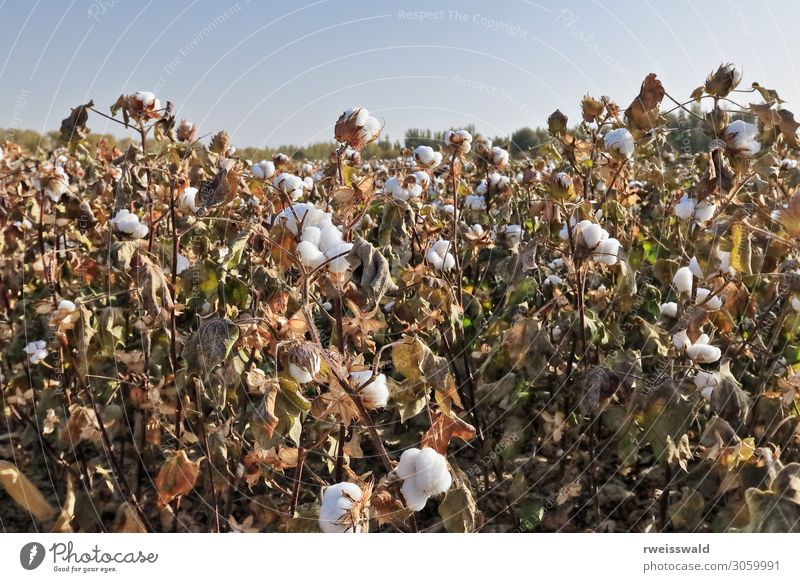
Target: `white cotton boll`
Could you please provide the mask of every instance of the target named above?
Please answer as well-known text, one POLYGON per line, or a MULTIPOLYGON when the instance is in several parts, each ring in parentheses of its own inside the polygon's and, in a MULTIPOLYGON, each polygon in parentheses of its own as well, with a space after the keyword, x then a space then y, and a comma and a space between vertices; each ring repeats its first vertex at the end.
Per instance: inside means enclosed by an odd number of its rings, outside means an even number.
POLYGON ((347 519, 354 503, 360 501, 362 497, 362 491, 355 483, 341 482, 326 488, 323 494, 319 517, 319 527, 325 533, 359 533, 363 530, 360 524, 353 524, 347 519))
POLYGON ((692 345, 686 330, 684 330, 673 334, 672 338, 673 344, 678 350, 682 351, 686 349, 692 345))
POLYGON ((582 221, 578 226, 584 242, 588 249, 594 249, 603 238, 603 228, 598 224, 587 221, 582 221))
POLYGON ((442 160, 442 154, 435 151, 431 146, 419 145, 414 151, 414 156, 415 160, 420 167, 429 168, 433 168, 439 165, 442 160))
POLYGON ((720 262, 718 270, 721 274, 729 274, 733 272, 730 266, 730 252, 720 250, 718 247, 715 252, 720 262))
POLYGON ((563 338, 563 332, 559 325, 555 325, 557 326, 554 326, 551 333, 553 341, 556 342, 560 342, 563 338))
POLYGON ((549 285, 556 286, 562 284, 562 278, 557 275, 551 274, 546 277, 544 283, 545 285, 549 285))
POLYGON ((445 204, 440 207, 441 210, 446 213, 451 215, 455 214, 455 209, 454 205, 450 204, 445 204))
POLYGON ((443 493, 450 487, 452 481, 449 472, 446 459, 434 449, 429 447, 426 447, 421 449, 419 454, 416 459, 416 472, 413 478, 417 485, 426 495, 431 496, 443 493))
POLYGON ((179 275, 191 266, 189 261, 187 257, 181 254, 178 254, 176 264, 176 274, 179 275))
POLYGON ((790 299, 790 304, 793 310, 796 312, 800 313, 800 299, 796 296, 793 295, 790 299))
POLYGON ((473 225, 469 227, 471 233, 475 236, 481 236, 484 234, 484 230, 481 224, 474 224, 473 225))
POLYGON ((409 448, 402 453, 397 467, 395 468, 394 472, 400 479, 405 480, 409 479, 415 473, 416 459, 420 452, 419 448, 409 448))
POLYGON ((154 93, 149 91, 138 91, 134 93, 135 98, 142 103, 143 108, 147 108, 151 106, 156 104, 156 98, 154 93))
POLYGON ((717 310, 721 308, 723 304, 721 298, 717 295, 709 298, 712 292, 708 289, 698 287, 696 293, 696 299, 695 304, 703 307, 708 310, 717 310))
POLYGON ((121 209, 112 220, 112 223, 118 231, 128 234, 136 238, 143 238, 147 235, 148 229, 146 225, 140 224, 138 216, 130 212, 126 209, 121 209))
POLYGON ((428 173, 423 171, 416 171, 411 174, 415 179, 416 182, 420 187, 422 189, 426 191, 430 184, 430 177, 428 173))
POLYGON ((721 351, 718 347, 706 344, 694 344, 687 348, 687 356, 692 360, 701 363, 713 363, 719 360, 721 356, 721 351))
POLYGON ((319 244, 322 233, 321 229, 315 226, 309 226, 304 228, 299 239, 304 242, 309 242, 316 246, 320 245, 319 244))
POLYGON ((405 501, 406 507, 412 511, 421 511, 425 506, 429 498, 416 484, 415 480, 412 478, 404 481, 401 487, 401 492, 405 501))
POLYGON ((509 152, 499 147, 491 147, 490 154, 490 159, 493 164, 498 166, 502 166, 508 163, 509 159, 509 152))
POLYGON ((712 219, 716 211, 716 204, 710 204, 704 201, 700 203, 696 206, 694 214, 695 220, 699 223, 703 223, 708 221, 712 219))
POLYGON ((289 373, 296 382, 303 384, 311 382, 319 371, 319 364, 313 366, 311 370, 302 367, 294 363, 290 362, 288 368, 289 373))
POLYGON ((522 235, 522 229, 521 225, 515 224, 508 224, 505 229, 505 237, 509 244, 512 248, 518 246, 521 241, 522 235))
POLYGON ((184 211, 195 213, 198 209, 196 202, 196 197, 199 189, 192 187, 188 187, 179 195, 178 202, 179 208, 184 211))
POLYGON ((350 243, 341 242, 328 249, 325 253, 325 257, 328 259, 332 259, 327 265, 328 270, 333 273, 339 274, 344 273, 351 267, 347 257, 354 244, 350 243))
POLYGON ((332 224, 330 224, 321 229, 319 241, 318 245, 321 251, 326 252, 340 244, 342 241, 342 232, 332 224))
POLYGON ((46 343, 43 339, 27 344, 24 350, 28 357, 30 363, 36 365, 47 358, 48 352, 46 349, 46 343))
POLYGON ((468 195, 465 199, 465 204, 468 209, 473 210, 484 210, 487 208, 486 203, 484 196, 478 195, 468 195))
POLYGON ((608 265, 613 265, 617 263, 618 259, 618 254, 622 244, 616 238, 609 238, 607 239, 601 240, 594 252, 593 255, 594 260, 608 265))
MULTIPOLYGON (((361 389, 359 393, 365 407, 369 410, 385 407, 388 402, 389 392, 385 375, 379 373, 372 381, 365 385, 361 389)), ((361 386, 371 378, 372 374, 371 370, 356 372, 350 372, 350 381, 357 387, 361 386)))
POLYGON ((627 159, 632 156, 635 148, 635 144, 632 134, 625 128, 618 128, 607 133, 604 138, 604 143, 607 150, 611 153, 619 157, 627 159))
POLYGON ((146 237, 149 231, 147 226, 143 224, 139 224, 131 235, 135 238, 141 239, 146 237))
POLYGON ((310 191, 313 189, 314 185, 314 180, 309 176, 307 176, 303 178, 303 182, 304 188, 306 191, 310 191))
POLYGON ((444 261, 443 257, 431 249, 426 253, 426 259, 433 268, 435 270, 441 270, 444 265, 444 261))
POLYGON ((555 181, 558 186, 565 190, 569 189, 572 185, 572 179, 566 172, 560 172, 555 175, 555 181))
POLYGON ((795 169, 797 166, 797 160, 786 158, 781 161, 780 166, 781 171, 787 171, 795 169))
POLYGON ((746 156, 750 157, 758 153, 761 148, 761 144, 757 141, 758 131, 757 125, 749 123, 743 120, 734 120, 725 130, 725 137, 731 147, 746 156))
POLYGON ((716 376, 712 373, 706 372, 701 370, 697 372, 693 380, 698 390, 701 390, 708 387, 713 387, 717 385, 717 381, 716 376))
POLYGON ((675 208, 675 215, 681 220, 689 220, 694 214, 696 202, 693 198, 691 198, 686 194, 684 194, 676 205, 675 208))
POLYGON ((681 294, 685 293, 687 294, 691 293, 693 282, 693 275, 691 269, 688 267, 680 267, 675 274, 672 283, 678 293, 681 294))
POLYGON ((673 318, 677 317, 678 307, 676 302, 668 302, 661 304, 660 309, 661 314, 667 317, 673 318))
POLYGON ((262 160, 256 164, 254 164, 252 168, 253 176, 258 179, 263 180, 271 179, 275 173, 275 166, 273 162, 268 160, 262 160))
POLYGON ((314 269, 326 261, 326 257, 313 242, 307 241, 301 241, 297 247, 297 251, 300 256, 300 262, 305 266, 314 269))
POLYGON ((696 256, 693 256, 690 260, 689 264, 689 268, 693 276, 699 279, 704 279, 704 275, 696 256))
POLYGON ((58 311, 69 313, 74 312, 77 308, 76 304, 69 300, 64 299, 59 302, 57 307, 58 311))

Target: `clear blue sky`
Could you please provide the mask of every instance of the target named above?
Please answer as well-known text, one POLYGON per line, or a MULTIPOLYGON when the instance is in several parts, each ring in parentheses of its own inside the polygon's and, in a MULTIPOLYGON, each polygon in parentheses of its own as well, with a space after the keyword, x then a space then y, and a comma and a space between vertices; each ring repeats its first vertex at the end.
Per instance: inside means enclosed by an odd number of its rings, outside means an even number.
MULTIPOLYGON (((330 137, 336 117, 346 106, 365 106, 386 122, 385 133, 399 139, 408 127, 444 128, 472 123, 485 134, 506 134, 523 125, 542 125, 548 114, 558 107, 576 121, 582 94, 608 95, 626 107, 648 71, 656 71, 670 93, 686 98, 721 61, 732 61, 744 67, 746 85, 753 81, 778 89, 790 109, 800 101, 798 15, 798 0, 573 1, 522 0, 397 2, 326 0, 247 1, 22 0, 0 0, 0 127, 55 130, 70 108, 91 98, 105 109, 123 92, 151 90, 176 104, 178 116, 198 122, 201 134, 227 128, 237 145, 302 144, 330 137)), ((89 125, 95 131, 116 131, 112 125, 96 116, 89 125)))

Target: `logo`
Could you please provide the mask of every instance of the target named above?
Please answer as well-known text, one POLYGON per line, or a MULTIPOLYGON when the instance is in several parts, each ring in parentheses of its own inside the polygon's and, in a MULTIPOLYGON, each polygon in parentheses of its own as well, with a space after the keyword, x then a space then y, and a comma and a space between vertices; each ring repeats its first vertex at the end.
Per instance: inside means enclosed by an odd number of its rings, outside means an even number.
POLYGON ((37 542, 30 542, 23 546, 20 552, 20 562, 23 568, 27 570, 33 570, 41 565, 45 557, 46 552, 44 546, 37 542))

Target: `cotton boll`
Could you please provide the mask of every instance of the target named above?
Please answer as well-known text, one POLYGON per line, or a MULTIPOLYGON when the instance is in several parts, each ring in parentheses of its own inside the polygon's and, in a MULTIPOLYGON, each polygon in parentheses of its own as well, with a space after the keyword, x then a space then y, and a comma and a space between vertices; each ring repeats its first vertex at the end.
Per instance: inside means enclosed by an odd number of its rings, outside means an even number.
POLYGON ((178 203, 180 209, 187 212, 196 213, 198 209, 196 202, 196 197, 199 189, 192 187, 187 187, 184 191, 179 194, 178 203))
POLYGON ((720 274, 729 274, 733 272, 730 266, 730 252, 723 251, 718 248, 714 251, 720 261, 720 264, 718 270, 720 274))
POLYGON ((24 350, 26 353, 31 364, 35 365, 46 359, 48 354, 46 347, 47 343, 43 340, 28 343, 24 350))
POLYGON ((603 230, 598 224, 587 221, 581 221, 578 226, 578 229, 582 237, 586 247, 589 249, 594 249, 599 243, 602 240, 603 230))
MULTIPOLYGON (((373 380, 361 388, 359 393, 365 407, 369 410, 385 407, 388 402, 389 392, 385 375, 379 373, 373 380)), ((361 372, 350 372, 350 379, 356 387, 361 386, 370 379, 372 373, 369 369, 361 372)))
POLYGON ((546 285, 550 285, 554 286, 562 284, 562 278, 557 275, 551 275, 553 274, 546 276, 544 283, 546 285))
POLYGON ((703 272, 695 255, 690 260, 689 264, 689 268, 694 277, 700 279, 704 278, 703 272))
POLYGON ((716 205, 703 201, 696 206, 695 210, 694 215, 696 222, 701 223, 705 223, 712 219, 716 211, 716 205))
POLYGON ((340 243, 329 248, 325 253, 325 257, 328 259, 332 259, 327 265, 328 270, 333 273, 340 274, 345 273, 351 266, 347 258, 354 244, 350 243, 340 242, 340 243))
POLYGON ((468 195, 465 199, 465 204, 468 209, 473 210, 484 210, 487 208, 486 204, 485 197, 480 195, 468 195))
POLYGON ((725 131, 725 139, 730 147, 746 157, 751 157, 758 153, 761 149, 761 144, 757 140, 758 132, 758 128, 756 124, 749 123, 741 119, 736 120, 729 124, 725 131))
POLYGON ((672 338, 673 344, 679 351, 683 351, 692 345, 686 330, 684 330, 673 334, 672 338))
POLYGON ((717 310, 721 308, 723 304, 721 298, 717 295, 709 298, 712 292, 708 289, 698 287, 696 293, 696 299, 695 304, 703 307, 708 310, 717 310))
POLYGON ((490 154, 490 159, 492 163, 497 166, 502 166, 508 163, 509 159, 509 152, 499 147, 491 147, 490 154))
POLYGON ((300 260, 303 265, 312 269, 314 269, 326 261, 326 257, 313 242, 307 241, 301 241, 297 246, 297 251, 300 256, 300 260))
POLYGON ((628 159, 632 157, 635 148, 635 144, 632 134, 625 128, 618 128, 607 133, 604 137, 605 148, 613 155, 620 158, 628 159))
POLYGON ((319 243, 318 243, 320 250, 326 253, 331 249, 339 245, 342 241, 342 233, 334 225, 330 224, 321 229, 320 234, 319 243))
POLYGON ((444 261, 443 257, 431 249, 426 255, 426 259, 431 266, 432 266, 434 270, 441 270, 444 265, 444 261))
POLYGON ((401 487, 401 492, 405 501, 406 507, 412 511, 421 511, 425 506, 429 498, 416 484, 415 480, 412 478, 404 481, 401 487))
POLYGON ((321 229, 315 226, 309 226, 304 228, 299 239, 304 242, 309 242, 313 244, 313 245, 318 247, 322 233, 321 229))
POLYGON ((421 449, 420 453, 417 457, 416 462, 416 473, 414 477, 417 486, 426 494, 430 496, 437 495, 446 491, 450 486, 452 481, 448 469, 446 459, 433 448, 426 447, 421 449))
POLYGON ((176 263, 176 274, 179 275, 191 266, 191 265, 187 257, 178 253, 176 263))
POLYGON ((506 226, 505 231, 505 236, 508 243, 512 248, 516 248, 521 241, 523 231, 521 225, 515 224, 511 224, 506 226))
POLYGON ((325 533, 360 533, 363 529, 361 523, 353 523, 350 513, 356 503, 362 500, 362 491, 355 483, 341 482, 326 488, 323 494, 319 517, 319 527, 325 533))
POLYGON ((675 208, 675 215, 681 220, 689 220, 694 214, 696 202, 693 198, 691 198, 686 194, 684 194, 676 205, 675 208))
POLYGON ((275 173, 275 166, 273 162, 268 160, 261 160, 261 161, 253 165, 252 170, 254 177, 261 180, 265 180, 272 179, 275 173))
POLYGON ((681 294, 685 293, 690 295, 693 284, 693 275, 689 267, 680 267, 675 274, 672 283, 678 293, 681 294))
POLYGON ((430 177, 428 173, 423 171, 416 171, 411 174, 414 178, 416 183, 420 186, 422 190, 427 190, 430 184, 430 177))
POLYGON ((59 312, 69 313, 74 312, 77 308, 76 304, 70 300, 62 299, 58 304, 57 308, 59 312))
POLYGON ((609 238, 600 241, 593 255, 594 260, 609 265, 613 265, 617 263, 618 259, 618 254, 622 244, 616 238, 609 238))
POLYGON ((712 363, 718 361, 721 356, 721 350, 715 346, 709 345, 709 336, 706 334, 702 334, 697 340, 697 341, 687 348, 687 356, 692 360, 701 363, 712 363))
POLYGON ((420 449, 416 448, 409 448, 402 453, 397 467, 395 468, 394 472, 400 479, 405 480, 409 479, 415 473, 416 459, 420 452, 420 449))
POLYGON ((572 186, 572 179, 566 172, 560 172, 555 175, 554 179, 556 184, 562 189, 567 190, 572 186))
POLYGON ((431 146, 419 145, 414 151, 414 157, 416 162, 420 167, 429 169, 438 166, 442 160, 442 154, 435 151, 431 146))
POLYGON ((668 302, 661 304, 660 309, 662 315, 672 318, 676 318, 678 311, 678 307, 676 302, 668 302))
POLYGON ((138 216, 129 212, 127 209, 121 209, 112 220, 112 223, 118 231, 131 235, 134 238, 144 238, 148 232, 147 226, 140 224, 138 216))
POLYGON ((793 295, 790 299, 790 304, 793 310, 796 312, 800 313, 800 298, 797 298, 799 297, 793 295))

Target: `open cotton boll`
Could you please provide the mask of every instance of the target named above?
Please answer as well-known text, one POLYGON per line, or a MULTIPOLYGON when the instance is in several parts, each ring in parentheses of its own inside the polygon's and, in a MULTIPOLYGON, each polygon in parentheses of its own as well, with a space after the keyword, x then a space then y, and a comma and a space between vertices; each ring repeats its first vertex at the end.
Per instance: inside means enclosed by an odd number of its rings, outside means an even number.
POLYGON ((178 202, 179 208, 184 211, 195 213, 198 209, 196 200, 198 189, 193 187, 188 187, 179 195, 178 202))
POLYGON ((301 177, 287 173, 280 173, 273 181, 273 186, 283 191, 288 196, 290 200, 295 201, 301 197, 307 189, 307 185, 301 177))
POLYGON ((465 205, 468 209, 473 210, 484 210, 487 208, 486 204, 485 197, 480 195, 467 195, 465 198, 465 205))
POLYGON ((699 279, 703 279, 704 275, 702 270, 696 257, 697 256, 693 256, 690 260, 689 264, 689 268, 694 277, 696 277, 699 279))
POLYGON ((675 216, 681 220, 689 220, 694 214, 696 203, 694 199, 689 197, 688 194, 684 194, 676 205, 675 208, 675 216))
POLYGON ((703 201, 696 206, 694 213, 694 217, 696 222, 700 223, 704 223, 710 221, 713 217, 716 211, 716 205, 703 201))
POLYGON ((558 172, 554 178, 555 183, 561 188, 567 191, 572 185, 572 179, 567 173, 563 172, 558 172))
POLYGON ((326 259, 333 259, 327 263, 327 267, 330 272, 338 274, 345 273, 351 266, 347 258, 353 246, 352 243, 341 242, 329 248, 325 253, 326 259))
POLYGON ((505 227, 505 231, 504 233, 509 245, 513 248, 518 246, 521 241, 522 235, 522 229, 521 225, 517 224, 510 224, 505 227))
POLYGON ((32 342, 28 343, 24 349, 25 353, 26 353, 31 364, 37 364, 46 359, 48 353, 46 349, 46 342, 42 340, 32 342))
POLYGON ((417 164, 421 167, 430 169, 439 165, 442 161, 442 154, 436 151, 430 146, 421 145, 414 149, 414 157, 417 164))
POLYGON ((696 387, 704 399, 710 401, 712 392, 719 382, 714 374, 700 370, 697 373, 693 379, 696 387))
POLYGON ((685 293, 690 295, 693 284, 693 275, 691 269, 688 267, 680 267, 675 274, 672 283, 678 293, 681 294, 685 293))
POLYGON ((178 253, 176 263, 176 274, 179 275, 191 266, 191 265, 187 257, 178 253))
POLYGON ((321 228, 318 245, 321 251, 326 253, 331 249, 338 246, 342 241, 342 232, 336 227, 332 223, 321 228))
POLYGON ((716 255, 720 261, 720 264, 718 268, 718 272, 722 274, 731 274, 733 271, 730 266, 730 252, 720 250, 718 247, 715 250, 716 255))
POLYGON ((585 245, 588 249, 594 249, 604 237, 603 236, 604 231, 600 225, 587 220, 583 220, 578 225, 578 231, 582 238, 585 245))
POLYGON ((761 144, 757 141, 758 131, 758 126, 740 119, 731 122, 725 130, 725 140, 731 148, 744 155, 750 157, 758 153, 761 149, 761 144))
POLYGON ((300 236, 300 240, 304 242, 311 242, 314 246, 318 246, 319 244, 322 232, 320 228, 315 226, 309 226, 304 228, 300 236))
POLYGON ((427 260, 432 265, 435 270, 452 270, 455 266, 455 256, 450 252, 452 245, 451 241, 446 240, 438 240, 430 248, 426 255, 427 260))
POLYGON ((711 293, 709 289, 698 287, 696 291, 696 299, 695 304, 703 307, 708 310, 717 310, 721 308, 723 304, 722 299, 717 295, 710 297, 711 293))
POLYGON ((350 372, 350 380, 356 387, 363 386, 359 392, 363 405, 369 410, 373 410, 387 406, 389 395, 385 374, 378 374, 372 381, 365 385, 363 384, 371 378, 372 374, 371 370, 350 372))
POLYGON ((790 304, 793 310, 796 312, 800 313, 800 298, 797 298, 799 297, 793 295, 790 299, 790 304))
POLYGON ((294 363, 290 362, 288 366, 289 372, 293 379, 299 383, 302 384, 311 382, 319 371, 319 365, 313 366, 310 369, 294 363))
POLYGON ((617 157, 628 159, 633 155, 635 147, 635 143, 632 135, 628 129, 624 128, 618 128, 607 133, 604 137, 604 142, 606 150, 617 157))
POLYGON ((422 186, 417 183, 415 178, 410 184, 407 180, 402 181, 397 177, 393 177, 388 179, 384 185, 383 193, 389 195, 398 200, 407 201, 410 199, 418 198, 422 193, 422 186))
POLYGON ((593 257, 595 261, 608 265, 613 265, 617 263, 618 259, 618 254, 622 244, 616 238, 608 238, 600 241, 593 253, 593 257))
POLYGON ((694 343, 687 348, 687 356, 692 360, 701 363, 712 363, 718 361, 721 356, 721 350, 717 347, 709 344, 709 336, 706 334, 702 334, 694 343))
POLYGON ((498 166, 502 166, 508 163, 509 157, 509 152, 502 148, 496 146, 491 148, 490 153, 490 160, 493 164, 498 166))
POLYGON ((112 220, 112 223, 118 231, 128 234, 135 238, 144 238, 148 232, 148 227, 140 223, 138 216, 130 212, 126 209, 120 209, 112 220))
POLYGON ((411 174, 414 177, 416 184, 420 186, 421 190, 427 190, 430 184, 430 177, 428 173, 423 171, 416 171, 411 174))
POLYGON ((358 485, 348 482, 341 482, 328 487, 324 490, 320 509, 319 520, 320 529, 325 533, 359 533, 363 530, 360 516, 355 524, 351 514, 354 507, 362 498, 362 492, 358 485))
POLYGON ((692 345, 686 330, 684 330, 673 334, 672 338, 673 344, 678 350, 682 351, 686 349, 692 345))
POLYGON ((673 318, 677 317, 678 307, 676 302, 668 302, 661 304, 660 309, 661 314, 667 317, 673 318))
POLYGON ((253 165, 252 172, 254 177, 261 180, 265 180, 273 178, 275 171, 275 166, 273 162, 268 160, 263 160, 253 165))
POLYGON ((312 269, 313 269, 325 262, 326 257, 313 242, 307 241, 301 241, 297 246, 297 251, 300 256, 300 260, 303 265, 312 269))
POLYGON ((76 304, 70 300, 62 299, 58 304, 57 311, 68 313, 74 312, 77 308, 76 304))
POLYGON ((452 480, 446 459, 434 449, 426 447, 421 449, 412 448, 403 452, 399 463, 394 472, 397 477, 403 480, 402 493, 408 508, 414 511, 421 511, 430 497, 444 493, 449 490, 452 480))

